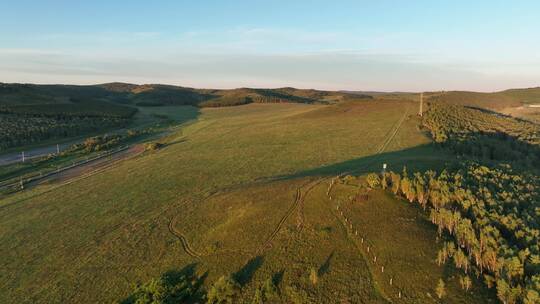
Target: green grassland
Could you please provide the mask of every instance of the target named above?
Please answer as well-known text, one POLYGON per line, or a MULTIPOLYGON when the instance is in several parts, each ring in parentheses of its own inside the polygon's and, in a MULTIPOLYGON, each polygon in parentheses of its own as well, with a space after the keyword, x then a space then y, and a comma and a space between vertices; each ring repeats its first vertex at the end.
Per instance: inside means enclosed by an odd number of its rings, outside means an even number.
MULTIPOLYGON (((396 170, 404 165, 417 170, 441 166, 453 157, 434 147, 415 114, 417 104, 405 99, 383 99, 349 101, 328 105, 315 105, 299 103, 273 104, 251 104, 235 107, 201 109, 177 107, 146 107, 147 113, 176 117, 184 123, 159 141, 166 143, 163 148, 125 161, 102 173, 65 185, 44 185, 3 199, 0 205, 0 236, 1 246, 0 302, 109 302, 124 299, 132 291, 134 283, 157 277, 169 270, 180 270, 193 263, 206 288, 222 275, 232 274, 243 285, 241 301, 249 302, 258 286, 269 277, 278 281, 281 301, 287 303, 298 301, 320 303, 344 302, 359 303, 410 303, 411 298, 420 299, 418 303, 437 303, 433 297, 436 280, 446 274, 433 265, 433 230, 414 207, 379 194, 369 202, 373 207, 354 206, 355 225, 363 226, 384 256, 395 256, 397 251, 411 251, 409 265, 402 265, 397 258, 388 259, 388 269, 397 272, 415 266, 419 273, 409 278, 401 300, 386 287, 387 279, 379 276, 334 211, 336 199, 330 200, 326 193, 330 180, 342 172, 362 173, 380 169, 383 162, 396 170), (417 214, 418 223, 406 226, 415 233, 406 233, 401 222, 383 218, 385 212, 404 213, 405 218, 417 214), (400 248, 384 248, 388 238, 405 239, 394 244, 400 248), (319 279, 315 285, 309 279, 310 269, 316 269, 319 279), (414 257, 412 245, 425 251, 425 256, 414 257), (389 234, 374 233, 379 222, 389 234), (368 212, 380 204, 380 212, 368 212)), ((448 288, 448 303, 479 303, 451 284, 448 288)), ((335 190, 345 197, 349 195, 346 188, 335 190)), ((474 289, 474 295, 483 295, 483 291, 474 289)))
MULTIPOLYGON (((130 115, 130 127, 143 128, 158 125, 163 147, 121 162, 101 173, 65 185, 51 183, 3 198, 0 202, 0 258, 0 302, 108 302, 126 299, 136 282, 146 282, 167 272, 194 268, 205 290, 222 275, 232 275, 242 286, 239 302, 249 303, 257 290, 266 279, 273 279, 279 290, 280 303, 439 303, 434 291, 437 280, 442 279, 447 283, 445 303, 486 303, 494 301, 495 296, 477 281, 467 293, 459 287, 457 272, 451 266, 439 267, 434 259, 442 244, 423 210, 379 190, 369 192, 369 199, 359 202, 350 201, 353 196, 367 191, 361 178, 338 182, 327 192, 330 182, 339 174, 362 174, 379 170, 384 162, 395 172, 406 166, 412 171, 441 170, 456 159, 454 154, 433 144, 429 133, 416 114, 420 95, 412 93, 363 94, 286 88, 270 89, 205 90, 159 85, 135 85, 115 83, 81 88, 68 86, 5 85, 0 90, 0 104, 8 108, 37 109, 45 104, 59 104, 58 109, 70 109, 67 116, 93 112, 75 108, 85 104, 99 111, 100 105, 111 107, 111 112, 138 109, 130 115), (32 98, 38 105, 29 105, 26 98, 32 98), (345 213, 347 220, 338 212, 337 205, 345 213), (317 282, 313 283, 312 273, 317 272, 317 282)), ((535 88, 494 93, 450 92, 425 93, 427 109, 433 103, 444 105, 478 107, 496 111, 535 102, 535 88)), ((506 122, 505 118, 475 109, 464 109, 482 122, 506 122)), ((460 132, 466 129, 458 121, 448 125, 460 132)), ((521 134, 520 121, 510 128, 521 134)), ((489 131, 492 125, 488 125, 475 131, 489 131)))

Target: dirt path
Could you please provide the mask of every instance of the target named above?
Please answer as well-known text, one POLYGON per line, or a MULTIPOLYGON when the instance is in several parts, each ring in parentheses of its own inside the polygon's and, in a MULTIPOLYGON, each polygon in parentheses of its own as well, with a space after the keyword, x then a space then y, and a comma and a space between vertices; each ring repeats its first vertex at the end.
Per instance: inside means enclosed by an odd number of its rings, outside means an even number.
POLYGON ((170 233, 177 237, 180 241, 185 252, 190 256, 197 259, 201 258, 201 255, 191 248, 191 247, 185 236, 180 232, 175 229, 176 220, 176 216, 173 216, 169 223, 168 227, 170 232, 170 233))
POLYGON ((274 239, 282 228, 285 223, 297 209, 298 215, 298 226, 301 230, 304 224, 303 203, 307 195, 314 187, 322 182, 328 178, 321 178, 314 181, 305 183, 296 189, 296 194, 293 203, 287 211, 282 217, 275 228, 263 244, 259 248, 256 252, 260 252, 267 248, 271 248, 271 244, 274 239), (302 193, 302 188, 306 187, 307 185, 307 189, 302 193))
MULTIPOLYGON (((256 253, 256 251, 250 250, 243 250, 238 248, 221 250, 216 252, 208 253, 200 253, 193 248, 184 234, 179 231, 175 228, 177 224, 177 217, 181 214, 177 213, 173 215, 169 221, 168 228, 169 232, 176 237, 180 241, 184 251, 190 256, 194 258, 200 259, 205 257, 214 256, 224 255, 229 254, 243 254, 252 255, 256 253)), ((205 201, 213 197, 222 193, 221 191, 214 191, 207 195, 198 202, 198 204, 202 204, 205 201)), ((187 200, 179 204, 181 205, 176 205, 176 207, 187 205, 187 200)), ((231 190, 232 187, 224 189, 224 191, 231 190)))
POLYGON ((280 230, 283 225, 286 221, 291 215, 299 204, 302 195, 301 192, 300 188, 301 187, 297 188, 295 198, 292 205, 291 206, 287 211, 283 217, 282 217, 273 231, 267 239, 261 246, 258 251, 262 251, 266 248, 270 246, 272 241, 280 230))
POLYGON ((391 134, 383 143, 377 151, 376 154, 378 154, 383 153, 388 146, 392 141, 396 135, 407 116, 410 107, 407 107, 403 115, 397 123, 397 124, 394 130, 391 134))

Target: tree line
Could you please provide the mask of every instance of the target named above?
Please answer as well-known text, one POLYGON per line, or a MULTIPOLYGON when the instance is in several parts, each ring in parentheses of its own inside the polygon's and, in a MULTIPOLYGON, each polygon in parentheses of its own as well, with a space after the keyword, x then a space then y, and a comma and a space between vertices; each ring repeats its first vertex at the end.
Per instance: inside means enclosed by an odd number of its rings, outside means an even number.
POLYGON ((53 117, 57 118, 80 117, 105 117, 128 118, 132 117, 137 112, 137 108, 96 100, 81 100, 74 98, 70 98, 71 103, 40 104, 26 105, 4 105, 0 106, 0 113, 5 114, 14 114, 35 117, 53 117))
POLYGON ((437 226, 439 235, 448 237, 437 257, 437 261, 440 265, 451 263, 467 275, 471 274, 483 279, 488 287, 496 287, 498 297, 504 303, 538 303, 540 299, 540 222, 540 193, 538 176, 515 173, 508 165, 491 168, 472 162, 455 171, 444 171, 437 173, 433 171, 416 172, 410 176, 405 168, 401 174, 393 172, 385 173, 377 184, 371 176, 371 185, 379 185, 412 203, 416 203, 428 212, 431 222, 437 226))
POLYGON ((89 133, 112 128, 125 126, 129 121, 123 118, 103 117, 86 117, 76 118, 70 117, 66 118, 46 117, 38 117, 18 115, 4 115, 0 114, 0 124, 2 132, 0 134, 0 151, 4 149, 35 143, 49 139, 77 136, 85 133, 89 133))
POLYGON ((440 265, 450 263, 464 272, 459 282, 467 290, 472 283, 469 276, 477 276, 490 288, 495 288, 500 301, 507 304, 520 303, 540 303, 540 178, 538 174, 540 167, 540 127, 531 123, 476 109, 440 103, 432 103, 424 116, 423 123, 439 146, 455 152, 460 158, 445 170, 438 172, 432 171, 408 173, 405 167, 401 173, 392 172, 368 175, 367 180, 370 186, 383 188, 426 210, 430 220, 437 227, 440 237, 445 240, 436 258, 440 265))
POLYGON ((55 104, 11 105, 0 105, 0 151, 7 148, 36 143, 44 140, 57 138, 70 137, 113 128, 126 126, 130 122, 130 118, 137 112, 136 108, 119 105, 103 101, 71 98, 71 103, 55 104))

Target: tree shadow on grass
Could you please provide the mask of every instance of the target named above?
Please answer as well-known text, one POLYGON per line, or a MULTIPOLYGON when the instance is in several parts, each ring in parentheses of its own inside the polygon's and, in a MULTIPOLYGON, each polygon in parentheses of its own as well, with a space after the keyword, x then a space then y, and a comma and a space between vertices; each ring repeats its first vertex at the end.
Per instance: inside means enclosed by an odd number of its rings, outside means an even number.
POLYGON ((275 273, 272 277, 272 282, 273 282, 275 286, 279 286, 279 285, 282 281, 284 276, 285 270, 283 269, 278 272, 275 273))
POLYGON ((354 174, 365 174, 371 172, 377 172, 382 170, 382 164, 387 164, 387 170, 391 170, 399 173, 405 165, 410 170, 418 171, 444 168, 448 161, 455 160, 455 156, 433 144, 425 144, 400 151, 389 152, 357 158, 341 162, 319 167, 298 172, 288 175, 278 176, 273 179, 278 180, 283 180, 307 177, 312 176, 335 176, 347 172, 354 174))
POLYGON ((191 298, 196 303, 203 300, 206 295, 206 291, 202 288, 204 283, 207 278, 209 274, 209 271, 205 271, 201 276, 195 278, 195 282, 194 280, 193 285, 194 292, 191 298))
POLYGON ((264 260, 264 256, 256 256, 248 261, 239 271, 234 274, 234 277, 237 282, 242 286, 243 286, 250 282, 252 278, 255 273, 262 265, 264 260))
POLYGON ((321 276, 329 272, 330 266, 331 261, 334 255, 335 251, 332 251, 323 264, 319 267, 318 271, 318 275, 321 276))

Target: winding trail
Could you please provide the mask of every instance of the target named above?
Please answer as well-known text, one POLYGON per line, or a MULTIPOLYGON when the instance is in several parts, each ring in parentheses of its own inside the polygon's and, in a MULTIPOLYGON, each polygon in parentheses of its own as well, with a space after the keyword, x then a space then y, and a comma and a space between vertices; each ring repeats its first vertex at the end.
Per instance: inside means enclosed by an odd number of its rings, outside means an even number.
POLYGON ((170 221, 168 227, 170 233, 177 237, 180 241, 185 252, 190 256, 197 259, 201 258, 201 255, 197 253, 194 249, 192 249, 188 241, 184 235, 180 232, 175 229, 174 227, 176 223, 176 216, 173 216, 170 221))

